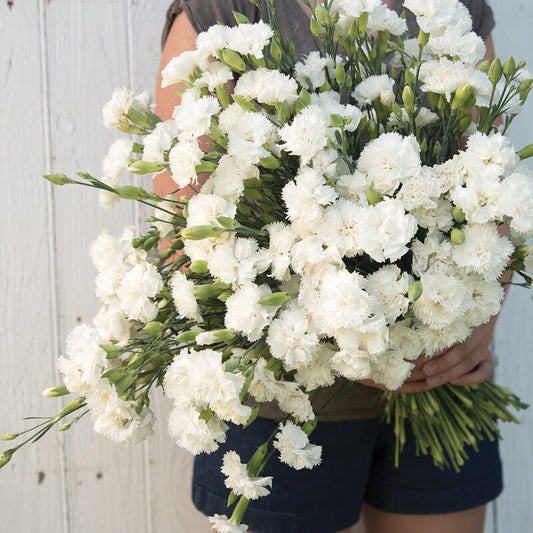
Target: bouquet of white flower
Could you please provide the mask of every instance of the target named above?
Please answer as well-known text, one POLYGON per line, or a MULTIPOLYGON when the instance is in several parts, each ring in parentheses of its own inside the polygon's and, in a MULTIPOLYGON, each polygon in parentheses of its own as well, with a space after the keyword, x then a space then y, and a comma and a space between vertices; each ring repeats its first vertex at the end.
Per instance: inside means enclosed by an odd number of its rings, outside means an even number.
MULTIPOLYGON (((521 276, 524 287, 532 284, 533 249, 524 243, 533 235, 533 177, 519 161, 533 155, 533 144, 516 153, 505 133, 529 93, 533 77, 512 59, 476 65, 484 54, 484 42, 471 31, 471 20, 464 6, 455 0, 443 2, 406 0, 404 6, 416 15, 421 33, 409 39, 405 20, 376 0, 328 0, 312 8, 311 27, 318 49, 297 63, 292 46, 279 32, 272 0, 257 25, 236 13, 237 27, 214 26, 198 36, 196 49, 173 59, 163 71, 163 85, 187 84, 172 119, 164 122, 152 113, 149 97, 118 89, 103 109, 104 125, 143 137, 143 143, 120 139, 109 148, 101 180, 80 172, 81 182, 60 174, 45 176, 56 185, 79 183, 101 189, 101 205, 110 207, 122 197, 154 206, 149 232, 139 237, 128 227, 119 239, 103 232, 91 246, 90 254, 97 270, 96 293, 104 305, 91 324, 78 325, 67 338, 66 355, 57 362, 66 384, 45 391, 46 395, 79 394, 59 414, 26 431, 30 438, 0 455, 1 468, 24 443, 38 440, 54 425, 85 406, 86 410, 59 428, 64 431, 89 411, 97 432, 125 445, 138 442, 152 434, 153 416, 149 408, 151 387, 161 386, 174 403, 168 430, 178 443, 194 454, 214 452, 224 440, 228 422, 245 426, 252 424, 262 403, 275 400, 286 414, 268 441, 244 464, 235 452, 226 453, 222 466, 232 505, 240 498, 230 519, 216 515, 211 521, 221 531, 246 531, 241 522, 249 500, 268 495, 272 478, 259 476, 275 449, 281 460, 298 470, 320 464, 321 448, 308 442, 321 411, 310 403, 315 394, 341 377, 351 382, 368 378, 392 391, 405 382, 421 352, 428 357, 467 338, 473 330, 499 311, 504 292, 498 278, 509 269, 521 276), (195 184, 199 173, 211 173, 207 182, 194 197, 161 197, 142 188, 118 183, 125 169, 141 175, 169 171, 179 188, 195 184), (497 231, 502 224, 509 226, 510 239, 497 231), (209 152, 200 148, 201 137, 209 138, 209 152), (158 250, 159 240, 170 241, 168 249, 158 250)), ((420 453, 431 453, 436 465, 459 468, 467 456, 465 447, 497 433, 496 419, 517 421, 507 407, 526 408, 510 391, 488 382, 472 387, 445 386, 416 395, 386 394, 385 418, 395 426, 398 460, 405 437, 405 421, 411 423, 420 453)), ((3 436, 7 441, 23 433, 3 436)))

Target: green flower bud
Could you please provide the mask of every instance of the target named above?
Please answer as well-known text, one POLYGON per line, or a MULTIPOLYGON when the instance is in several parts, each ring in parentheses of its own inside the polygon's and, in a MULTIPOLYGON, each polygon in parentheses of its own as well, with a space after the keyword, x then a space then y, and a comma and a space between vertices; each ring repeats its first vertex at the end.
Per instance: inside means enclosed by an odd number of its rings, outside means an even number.
POLYGON ((407 113, 412 114, 414 111, 414 93, 411 87, 407 85, 406 85, 403 90, 402 95, 402 99, 405 109, 407 113))
POLYGON ((207 261, 203 260, 196 260, 191 263, 190 268, 191 271, 199 274, 203 274, 208 272, 209 270, 207 261))
POLYGON ((358 22, 358 28, 359 32, 361 35, 365 33, 366 33, 368 23, 368 19, 369 15, 368 12, 363 12, 359 17, 357 20, 358 22))
POLYGON ((429 40, 430 34, 425 32, 422 30, 420 30, 418 36, 418 42, 419 46, 425 46, 429 40))
POLYGON ((519 157, 523 160, 533 156, 533 144, 531 144, 518 151, 517 153, 519 157))
POLYGON ((346 74, 344 66, 341 62, 337 63, 337 64, 335 68, 335 78, 339 86, 343 86, 345 82, 346 76, 346 74))
POLYGON ((225 230, 222 228, 217 226, 203 225, 197 225, 182 229, 181 232, 181 236, 183 239, 196 240, 200 240, 217 236, 225 230))
POLYGON ((425 154, 426 153, 428 148, 427 139, 425 136, 420 144, 420 147, 421 153, 425 154))
POLYGON ((236 331, 232 329, 220 329, 200 333, 196 338, 196 343, 202 345, 214 344, 220 342, 228 343, 234 339, 237 335, 236 331))
POLYGON ((163 325, 161 322, 157 321, 150 321, 143 329, 144 331, 151 335, 155 335, 159 334, 162 330, 163 329, 163 325))
POLYGON ((482 72, 487 73, 488 73, 490 65, 490 61, 486 60, 477 65, 476 69, 482 72))
POLYGON ((213 284, 205 284, 201 285, 195 285, 194 290, 195 297, 198 299, 204 299, 215 298, 219 296, 223 290, 223 289, 217 287, 213 284))
POLYGON ((336 114, 331 114, 329 118, 329 126, 332 127, 342 128, 344 125, 344 119, 342 115, 336 114))
POLYGON ((61 186, 67 184, 72 184, 77 183, 76 181, 67 177, 66 175, 62 174, 51 174, 47 175, 42 176, 55 185, 61 186))
POLYGON ((323 29, 321 25, 316 19, 317 18, 312 17, 310 20, 310 28, 311 32, 314 36, 318 36, 322 35, 323 31, 323 29))
POLYGON ((452 229, 450 237, 453 244, 460 245, 464 243, 466 239, 464 232, 457 228, 453 228, 455 229, 452 229))
POLYGON ((0 455, 0 468, 4 467, 11 459, 11 458, 14 452, 18 450, 18 447, 17 447, 6 451, 1 454, 0 455))
POLYGON ((464 84, 456 90, 455 95, 453 99, 451 104, 452 110, 457 110, 463 107, 472 94, 472 87, 468 84, 464 84))
POLYGON ((219 51, 219 58, 230 68, 234 71, 243 74, 246 70, 246 65, 240 54, 233 50, 227 49, 223 49, 219 51))
POLYGON ((314 13, 316 18, 321 25, 323 26, 327 25, 330 20, 329 12, 322 4, 318 4, 315 9, 314 13))
POLYGON ((506 78, 510 78, 511 77, 515 74, 516 70, 516 64, 514 59, 513 56, 510 56, 503 66, 503 72, 506 78))
POLYGON ((147 132, 143 129, 135 126, 130 125, 125 127, 121 126, 118 126, 115 128, 122 132, 127 134, 138 135, 145 135, 146 133, 147 132))
POLYGON ((461 207, 455 207, 453 210, 452 215, 454 220, 458 223, 463 223, 465 220, 465 214, 461 207))
POLYGON ((134 374, 126 374, 119 380, 115 383, 115 387, 119 396, 123 395, 135 382, 138 377, 134 374))
POLYGON ((259 402, 252 407, 252 412, 251 414, 244 424, 243 427, 244 428, 248 427, 257 417, 259 413, 260 406, 259 402))
POLYGON ((154 235, 145 240, 145 241, 142 247, 144 251, 148 251, 158 244, 159 240, 159 235, 154 235))
POLYGON ((19 435, 18 433, 9 433, 5 435, 1 437, 0 436, 0 440, 8 441, 16 439, 19 435))
POLYGON ((522 259, 527 257, 532 254, 533 254, 533 247, 529 245, 525 244, 523 245, 516 246, 516 247, 511 257, 515 259, 522 259))
POLYGON ((181 333, 176 337, 176 341, 179 343, 189 343, 195 340, 196 336, 202 332, 198 330, 188 330, 190 331, 185 331, 181 333))
POLYGON ((72 422, 68 422, 70 423, 66 423, 60 426, 59 431, 66 431, 70 429, 72 425, 72 422))
POLYGON ((207 173, 212 173, 217 167, 217 163, 213 161, 206 160, 202 160, 195 168, 195 172, 198 174, 207 173))
POLYGON ((488 76, 493 85, 497 84, 501 78, 503 73, 503 68, 499 57, 496 57, 494 61, 492 62, 488 71, 488 76))
POLYGON ((217 98, 222 108, 222 109, 226 109, 230 104, 231 103, 228 91, 224 84, 220 84, 215 87, 215 91, 217 96, 217 98))
POLYGON ((278 62, 281 60, 282 56, 282 50, 277 38, 274 37, 271 42, 270 47, 270 53, 273 59, 278 62))
POLYGON ((381 202, 382 198, 382 197, 373 187, 369 186, 366 195, 368 201, 370 205, 375 205, 380 202, 381 202))
POLYGON ((406 85, 413 86, 415 85, 416 81, 416 77, 414 73, 410 70, 407 70, 405 73, 405 81, 406 85))
POLYGON ((224 216, 220 216, 216 218, 217 222, 224 228, 227 229, 233 229, 239 226, 239 223, 232 218, 224 216))
POLYGON ((313 420, 307 421, 301 426, 301 428, 307 436, 310 436, 316 427, 318 423, 318 419, 316 416, 313 420))
POLYGON ((139 160, 137 160, 130 163, 128 167, 128 171, 137 174, 145 174, 158 172, 166 168, 166 165, 155 162, 139 160))
POLYGON ((227 300, 232 294, 232 293, 227 291, 220 294, 217 298, 219 300, 225 303, 227 300))
POLYGON ((67 404, 60 412, 58 416, 60 418, 69 414, 73 412, 79 408, 83 405, 85 401, 85 397, 79 397, 67 404))
POLYGON ((69 394, 70 392, 65 385, 59 385, 61 386, 57 386, 45 389, 42 393, 44 397, 58 397, 69 394))
POLYGON ((292 296, 285 292, 275 292, 266 296, 259 300, 259 304, 267 306, 279 306, 290 300, 292 296))
POLYGON ((281 124, 283 124, 290 120, 291 116, 291 114, 289 106, 287 102, 283 101, 279 106, 278 113, 278 119, 281 124))
POLYGON ((121 198, 126 199, 136 200, 155 199, 159 199, 142 188, 135 186, 128 185, 124 186, 115 187, 116 192, 121 198))
POLYGON ((421 282, 417 281, 410 284, 408 291, 408 298, 412 301, 417 301, 421 296, 423 292, 423 288, 421 282))
POLYGON ((151 130, 152 126, 145 115, 132 107, 130 107, 127 112, 126 115, 129 120, 137 124, 143 128, 151 130))

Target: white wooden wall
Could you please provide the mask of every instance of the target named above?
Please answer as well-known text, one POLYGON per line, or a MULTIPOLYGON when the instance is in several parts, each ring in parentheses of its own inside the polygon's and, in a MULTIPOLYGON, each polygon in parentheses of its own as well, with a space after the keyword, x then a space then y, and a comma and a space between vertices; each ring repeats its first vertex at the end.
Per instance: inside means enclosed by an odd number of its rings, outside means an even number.
MULTIPOLYGON (((22 428, 22 416, 53 414, 61 402, 42 398, 39 391, 60 381, 55 370, 55 358, 63 349, 65 336, 79 322, 90 321, 98 307, 93 291, 93 271, 86 248, 104 226, 116 234, 126 222, 140 224, 143 216, 132 204, 122 203, 111 215, 97 208, 97 195, 74 187, 52 188, 41 177, 42 173, 87 170, 98 176, 102 157, 116 134, 101 127, 101 107, 115 87, 153 88, 159 59, 159 39, 168 0, 0 0, 0 175, 1 185, 0 236, 4 251, 0 256, 0 286, 5 296, 0 301, 1 338, 0 343, 0 434, 22 428)), ((94 531, 144 533, 203 533, 209 531, 204 518, 189 503, 190 457, 175 446, 166 433, 166 402, 159 398, 155 404, 158 420, 156 437, 135 448, 116 447, 91 431, 87 419, 67 435, 52 432, 38 446, 21 451, 0 473, 0 530, 15 533, 89 533, 94 531)), ((530 530, 532 511, 533 461, 531 454, 533 415, 526 414, 524 427, 504 426, 503 451, 506 491, 490 509, 486 533, 521 532, 530 530)), ((533 403, 529 382, 533 379, 529 358, 533 341, 533 293, 523 290, 512 290, 501 317, 495 342, 498 382, 512 386, 525 400, 533 403)), ((532 37, 533 5, 529 0, 492 1, 498 23, 494 36, 497 51, 505 58, 512 50, 517 58, 529 59, 533 69, 532 37)), ((533 102, 513 130, 517 147, 533 141, 533 102)))

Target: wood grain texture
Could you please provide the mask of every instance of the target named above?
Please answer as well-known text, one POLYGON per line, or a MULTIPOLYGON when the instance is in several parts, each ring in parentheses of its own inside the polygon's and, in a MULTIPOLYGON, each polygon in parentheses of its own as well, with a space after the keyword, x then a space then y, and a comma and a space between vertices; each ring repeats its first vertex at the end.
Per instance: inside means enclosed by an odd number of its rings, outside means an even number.
MULTIPOLYGON (((114 88, 129 85, 129 56, 127 46, 127 3, 122 0, 93 0, 89 2, 56 0, 47 4, 50 77, 50 110, 52 129, 53 170, 73 175, 76 170, 83 169, 99 177, 102 160, 110 143, 121 136, 115 131, 105 130, 102 125, 101 106, 109 99, 114 88)), ((89 419, 84 419, 66 439, 68 477, 69 531, 79 533, 98 531, 127 531, 133 533, 145 533, 148 529, 147 502, 145 496, 144 457, 143 447, 119 447, 92 431, 89 419)), ((88 255, 88 246, 106 226, 111 234, 121 234, 123 225, 135 223, 133 203, 120 202, 113 212, 105 212, 98 205, 96 192, 80 187, 64 187, 56 192, 56 232, 60 338, 62 343, 73 327, 83 322, 91 322, 99 307, 94 292, 94 270, 88 255)))
MULTIPOLYGON (((52 295, 48 231, 47 184, 41 176, 45 171, 47 159, 45 136, 46 105, 42 96, 44 84, 42 34, 39 0, 32 0, 8 7, 4 1, 0 5, 0 121, 2 129, 0 148, 2 197, 0 215, 1 236, 4 248, 0 258, 0 285, 2 292, 0 303, 0 322, 2 326, 2 337, 0 341, 0 359, 2 363, 0 374, 0 435, 29 428, 33 423, 21 420, 23 416, 55 414, 58 406, 56 401, 43 399, 41 390, 56 383, 54 367, 54 318, 51 303, 52 295)), ((64 526, 61 448, 57 436, 43 441, 41 446, 20 451, 0 473, 0 513, 3 529, 9 523, 9 530, 18 533, 49 530, 60 532, 64 526)), ((1 441, 0 452, 8 449, 10 443, 1 441)))

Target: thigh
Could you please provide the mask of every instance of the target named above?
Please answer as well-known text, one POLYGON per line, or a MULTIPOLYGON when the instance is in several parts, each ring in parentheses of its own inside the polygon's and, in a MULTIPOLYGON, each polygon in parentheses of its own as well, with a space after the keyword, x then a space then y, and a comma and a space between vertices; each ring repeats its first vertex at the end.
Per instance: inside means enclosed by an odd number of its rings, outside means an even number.
POLYGON ((365 526, 365 533, 451 533, 483 533, 486 505, 480 506, 469 510, 437 515, 419 515, 390 513, 378 510, 368 504, 364 504, 362 512, 363 521, 365 526))
MULTIPOLYGON (((493 440, 486 439, 480 442, 478 452, 471 448, 467 450, 469 457, 458 474, 452 469, 440 469, 434 466, 431 457, 426 455, 417 456, 414 437, 408 427, 406 445, 400 456, 399 467, 394 466, 394 448, 395 438, 391 428, 383 423, 377 443, 365 499, 375 510, 397 515, 444 515, 478 509, 480 510, 464 516, 482 516, 484 512, 481 508, 500 494, 503 488, 502 471, 497 438, 493 440)), ((475 528, 467 531, 477 531, 475 528)))
MULTIPOLYGON (((334 533, 348 528, 358 521, 369 474, 373 451, 379 429, 378 419, 337 422, 321 422, 309 438, 313 444, 322 445, 322 464, 310 470, 295 470, 280 462, 275 453, 261 474, 273 476, 272 490, 269 496, 251 502, 243 520, 252 532, 259 533, 334 533)), ((223 454, 230 449, 238 452, 243 462, 247 462, 257 447, 267 439, 275 427, 275 421, 259 418, 245 431, 235 425, 230 427, 227 440, 218 451, 208 455, 196 456, 193 477, 193 501, 197 508, 205 514, 228 514, 226 507, 229 491, 224 485, 224 477, 220 471, 223 454)))

